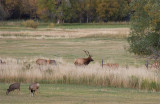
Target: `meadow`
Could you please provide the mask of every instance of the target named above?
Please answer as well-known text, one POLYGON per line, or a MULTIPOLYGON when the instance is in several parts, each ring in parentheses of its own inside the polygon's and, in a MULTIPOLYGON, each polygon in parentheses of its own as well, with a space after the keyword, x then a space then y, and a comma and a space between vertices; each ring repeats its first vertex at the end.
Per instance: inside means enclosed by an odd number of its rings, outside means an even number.
POLYGON ((3 104, 159 104, 160 101, 159 96, 160 98, 160 93, 150 92, 136 90, 132 89, 107 87, 103 87, 89 86, 83 85, 63 84, 41 84, 40 87, 40 94, 38 94, 33 97, 30 96, 28 88, 29 84, 21 84, 21 91, 20 95, 18 91, 12 92, 7 96, 5 95, 6 89, 7 88, 9 84, 7 83, 0 83, 0 103, 3 104))
POLYGON ((54 99, 55 104, 63 103, 67 104, 88 104, 92 103, 107 104, 129 103, 133 104, 137 103, 138 104, 151 104, 149 103, 156 104, 159 102, 160 78, 159 70, 155 69, 146 69, 144 64, 146 59, 142 57, 137 56, 128 52, 128 46, 127 37, 129 36, 130 28, 129 30, 130 25, 127 23, 119 23, 97 24, 69 24, 55 25, 53 29, 53 27, 49 27, 51 23, 41 23, 37 29, 28 28, 21 26, 21 22, 5 22, 0 25, 0 58, 8 64, 4 65, 0 65, 0 101, 4 103, 9 103, 8 98, 9 97, 12 103, 22 103, 23 100, 25 104, 26 103, 51 103, 54 99), (75 59, 81 57, 87 57, 83 50, 88 50, 93 57, 95 61, 91 63, 85 67, 75 67, 74 62, 75 59), (5 92, 9 84, 14 82, 22 82, 22 93, 23 94, 19 95, 12 93, 9 96, 5 96, 5 92), (28 84, 33 82, 38 82, 42 85, 41 94, 32 99, 29 95, 28 88, 28 84), (48 65, 39 67, 35 62, 38 58, 49 59, 55 59, 58 65, 54 66, 48 65), (103 59, 105 63, 115 63, 119 64, 119 68, 102 68, 101 64, 103 59), (17 101, 16 99, 20 97, 17 101))

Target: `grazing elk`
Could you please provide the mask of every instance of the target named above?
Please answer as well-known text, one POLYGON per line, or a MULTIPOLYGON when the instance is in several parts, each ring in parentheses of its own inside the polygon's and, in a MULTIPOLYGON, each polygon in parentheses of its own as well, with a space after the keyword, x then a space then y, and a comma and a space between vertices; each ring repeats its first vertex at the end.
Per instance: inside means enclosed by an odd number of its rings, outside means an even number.
POLYGON ((102 61, 102 68, 106 67, 107 68, 114 68, 118 69, 119 68, 119 64, 115 63, 111 63, 103 64, 103 59, 102 61))
POLYGON ((20 91, 20 83, 14 83, 10 85, 9 88, 8 90, 7 88, 6 95, 10 94, 8 93, 17 89, 20 91))
MULTIPOLYGON (((36 90, 40 90, 40 84, 36 82, 37 83, 31 83, 33 84, 29 85, 29 89, 33 97, 36 90)), ((39 92, 40 94, 40 91, 39 92)))
POLYGON ((85 50, 83 50, 86 54, 88 57, 89 58, 80 58, 76 59, 74 63, 76 66, 87 65, 92 61, 95 61, 91 58, 93 57, 89 54, 89 52, 85 50))

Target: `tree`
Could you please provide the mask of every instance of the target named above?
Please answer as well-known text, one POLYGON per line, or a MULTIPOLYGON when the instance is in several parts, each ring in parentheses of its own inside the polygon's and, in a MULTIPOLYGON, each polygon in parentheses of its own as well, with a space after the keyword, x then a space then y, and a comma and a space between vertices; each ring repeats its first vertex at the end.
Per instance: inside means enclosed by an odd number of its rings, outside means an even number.
POLYGON ((62 22, 64 17, 64 10, 68 5, 69 7, 69 0, 39 0, 38 3, 38 12, 37 12, 39 15, 41 19, 50 20, 52 21, 56 21, 58 24, 62 22))
POLYGON ((110 0, 97 0, 97 6, 96 11, 99 17, 100 22, 101 21, 107 21, 116 19, 114 17, 117 15, 118 11, 119 7, 120 9, 120 5, 119 5, 117 0, 112 1, 110 0))
POLYGON ((7 18, 8 16, 9 15, 7 10, 5 10, 4 5, 5 7, 5 2, 2 0, 0 3, 0 20, 3 20, 7 18))
POLYGON ((131 33, 128 39, 129 44, 130 46, 129 51, 135 53, 133 54, 142 55, 152 55, 157 52, 160 51, 160 1, 158 0, 132 0, 131 5, 132 10, 131 23, 131 33))

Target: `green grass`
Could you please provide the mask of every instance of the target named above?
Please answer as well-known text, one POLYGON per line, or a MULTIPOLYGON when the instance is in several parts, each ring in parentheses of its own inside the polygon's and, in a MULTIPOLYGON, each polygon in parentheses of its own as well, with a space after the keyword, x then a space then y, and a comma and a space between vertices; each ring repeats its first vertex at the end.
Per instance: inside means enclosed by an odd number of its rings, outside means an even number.
POLYGON ((158 92, 151 92, 141 91, 130 89, 117 88, 103 87, 98 87, 81 85, 53 84, 40 84, 40 94, 33 96, 35 97, 30 97, 28 88, 29 84, 21 84, 21 94, 17 94, 19 93, 17 91, 10 93, 7 97, 5 94, 7 87, 8 89, 9 84, 1 83, 0 84, 0 103, 3 104, 159 104, 160 100, 160 93, 158 92))
MULTIPOLYGON (((130 28, 130 24, 126 22, 110 22, 108 23, 72 23, 56 24, 55 23, 54 28, 72 29, 84 29, 99 28, 130 28)), ((6 31, 16 31, 29 30, 34 31, 37 29, 27 28, 26 27, 22 25, 23 21, 1 21, 0 24, 0 30, 3 31, 1 30, 6 31)), ((53 22, 39 22, 38 28, 41 29, 49 28, 51 23, 53 22)))
POLYGON ((118 63, 122 65, 127 65, 125 64, 134 65, 141 65, 144 63, 143 59, 137 58, 135 58, 136 56, 129 53, 125 50, 124 51, 124 47, 128 46, 127 40, 123 39, 103 38, 93 38, 89 37, 91 38, 84 38, 64 39, 58 39, 42 40, 28 39, 30 40, 24 39, 0 39, 0 56, 3 57, 23 58, 26 57, 30 58, 37 57, 47 57, 51 59, 58 58, 60 57, 67 61, 72 62, 70 63, 74 62, 75 59, 79 57, 86 57, 85 53, 83 51, 84 49, 89 51, 92 56, 93 54, 93 60, 94 58, 95 62, 101 62, 102 58, 105 62, 109 62, 118 63))
POLYGON ((65 24, 55 25, 56 28, 63 28, 67 29, 65 28, 70 29, 77 29, 77 28, 82 29, 85 28, 83 29, 90 28, 128 28, 131 26, 128 24, 110 24, 104 23, 105 24, 96 23, 98 24, 94 23, 90 23, 88 24, 65 24))

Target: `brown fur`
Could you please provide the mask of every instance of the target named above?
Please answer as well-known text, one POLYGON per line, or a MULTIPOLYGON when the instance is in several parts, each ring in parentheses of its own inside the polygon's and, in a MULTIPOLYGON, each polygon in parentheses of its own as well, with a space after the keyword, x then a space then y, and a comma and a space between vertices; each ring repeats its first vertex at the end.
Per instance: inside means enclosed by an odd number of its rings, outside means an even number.
POLYGON ((47 64, 47 60, 43 59, 37 59, 36 62, 36 64, 41 65, 46 65, 47 64))
POLYGON ((10 85, 9 88, 10 89, 7 89, 6 95, 10 94, 8 93, 17 89, 20 91, 20 83, 14 83, 10 85))
POLYGON ((155 63, 151 64, 150 68, 158 69, 159 67, 159 63, 157 62, 153 62, 155 63))
POLYGON ((84 51, 88 56, 88 58, 80 58, 76 59, 74 63, 76 65, 80 65, 78 66, 83 65, 88 65, 91 61, 95 61, 92 59, 92 57, 89 53, 88 51, 84 51))
POLYGON ((103 67, 114 68, 118 68, 119 66, 119 64, 115 63, 106 63, 108 64, 103 64, 103 67))
MULTIPOLYGON (((29 87, 30 93, 31 91, 32 96, 34 96, 35 91, 39 89, 40 89, 40 84, 38 83, 32 83, 29 87)), ((39 92, 40 94, 40 91, 39 92)))
POLYGON ((51 60, 41 59, 37 59, 36 62, 36 64, 41 65, 48 65, 46 64, 56 65, 56 61, 55 60, 51 60))

